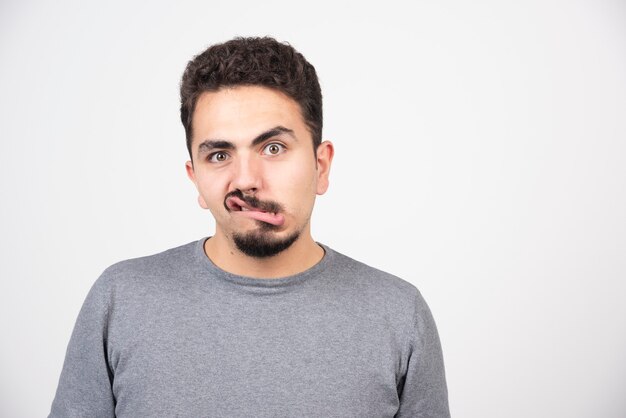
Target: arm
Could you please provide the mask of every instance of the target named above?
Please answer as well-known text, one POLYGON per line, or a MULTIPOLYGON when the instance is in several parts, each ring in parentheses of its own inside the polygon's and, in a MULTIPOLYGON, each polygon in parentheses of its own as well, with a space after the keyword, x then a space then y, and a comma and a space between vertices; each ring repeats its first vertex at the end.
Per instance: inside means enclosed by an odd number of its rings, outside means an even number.
POLYGON ((108 363, 107 348, 107 335, 110 294, 107 290, 106 282, 101 276, 93 285, 83 304, 74 327, 67 349, 65 359, 55 397, 52 404, 49 418, 62 417, 115 417, 115 402, 112 391, 113 375, 108 363))
POLYGON ((448 397, 442 351, 437 329, 431 313, 420 293, 416 289, 416 300, 412 334, 410 340, 409 356, 406 374, 398 387, 400 398, 400 406, 396 415, 397 418, 419 417, 424 418, 450 418, 448 403, 448 397))

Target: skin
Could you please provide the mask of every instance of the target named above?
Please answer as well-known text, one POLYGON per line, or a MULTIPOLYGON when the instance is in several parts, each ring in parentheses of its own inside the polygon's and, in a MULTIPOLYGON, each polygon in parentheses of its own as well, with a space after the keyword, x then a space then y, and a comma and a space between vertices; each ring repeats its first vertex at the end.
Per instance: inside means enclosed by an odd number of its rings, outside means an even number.
POLYGON ((328 178, 334 151, 332 143, 325 140, 314 153, 311 135, 303 118, 298 103, 279 91, 259 86, 238 86, 200 94, 192 119, 193 133, 191 145, 193 161, 186 161, 187 175, 198 190, 198 204, 212 213, 216 222, 215 234, 205 242, 205 253, 221 269, 236 274, 256 278, 279 278, 302 272, 319 262, 325 252, 313 239, 310 232, 310 220, 316 196, 324 194, 329 186, 328 178), (276 202, 284 209, 279 212, 284 218, 282 225, 271 228, 262 228, 261 222, 226 209, 224 205, 226 195, 238 189, 246 196, 254 196, 262 202, 276 202), (233 240, 233 233, 247 233, 264 234, 269 239, 281 240, 297 231, 301 231, 299 237, 291 246, 274 256, 262 258, 248 256, 239 250, 233 240))

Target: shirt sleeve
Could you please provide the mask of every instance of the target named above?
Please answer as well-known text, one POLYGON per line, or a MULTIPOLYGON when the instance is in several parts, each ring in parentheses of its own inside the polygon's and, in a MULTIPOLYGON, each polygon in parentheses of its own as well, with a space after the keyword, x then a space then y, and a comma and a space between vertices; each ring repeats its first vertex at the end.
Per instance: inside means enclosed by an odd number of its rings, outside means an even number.
POLYGON ((412 334, 410 339, 408 364, 406 373, 399 386, 400 406, 396 415, 397 418, 450 418, 448 402, 448 397, 442 351, 438 332, 430 310, 420 293, 416 290, 416 300, 412 334))
POLYGON ((90 290, 83 304, 76 321, 67 349, 55 397, 52 404, 49 418, 63 417, 115 417, 115 402, 112 390, 113 375, 109 366, 107 351, 107 334, 109 310, 110 293, 107 289, 107 282, 102 275, 94 284, 90 290))

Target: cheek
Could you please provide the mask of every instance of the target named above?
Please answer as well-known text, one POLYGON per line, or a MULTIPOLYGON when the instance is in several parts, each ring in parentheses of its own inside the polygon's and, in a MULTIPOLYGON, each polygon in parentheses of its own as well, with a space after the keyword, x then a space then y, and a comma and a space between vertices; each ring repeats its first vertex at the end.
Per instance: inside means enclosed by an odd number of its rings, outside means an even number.
POLYGON ((282 179, 283 183, 282 189, 284 193, 283 195, 285 199, 284 204, 290 206, 291 210, 295 213, 303 215, 308 215, 315 199, 316 181, 314 172, 299 173, 295 172, 292 175, 286 176, 282 179))
POLYGON ((214 179, 210 180, 205 179, 200 183, 198 183, 200 195, 204 198, 206 202, 210 207, 214 207, 216 205, 220 205, 223 203, 224 193, 221 192, 220 183, 214 179))

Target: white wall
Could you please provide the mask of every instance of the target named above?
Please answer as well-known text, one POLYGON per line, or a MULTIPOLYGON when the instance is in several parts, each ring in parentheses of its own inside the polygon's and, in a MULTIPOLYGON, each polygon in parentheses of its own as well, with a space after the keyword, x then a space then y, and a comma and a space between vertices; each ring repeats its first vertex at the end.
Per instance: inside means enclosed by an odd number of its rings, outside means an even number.
POLYGON ((178 81, 188 59, 208 45, 238 35, 272 35, 295 46, 317 67, 325 97, 325 137, 336 144, 330 192, 318 200, 313 226, 315 238, 344 253, 405 278, 421 288, 437 320, 444 349, 452 414, 468 418, 589 417, 623 418, 626 414, 626 306, 621 300, 626 294, 626 3, 617 0, 449 1, 386 2, 367 6, 360 2, 312 2, 264 1, 224 2, 32 1, 4 0, 0 5, 0 229, 2 235, 0 273, 0 417, 44 417, 49 411, 75 317, 91 284, 105 267, 118 260, 156 252, 212 234, 211 215, 197 207, 194 190, 184 173, 186 150, 178 113, 178 81))

